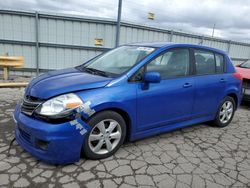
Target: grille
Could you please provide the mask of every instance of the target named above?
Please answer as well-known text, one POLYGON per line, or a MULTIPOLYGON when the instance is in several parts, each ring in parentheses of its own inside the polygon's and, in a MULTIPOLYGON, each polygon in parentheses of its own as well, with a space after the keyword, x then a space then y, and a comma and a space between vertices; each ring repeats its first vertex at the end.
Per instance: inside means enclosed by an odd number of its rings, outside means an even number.
POLYGON ((26 133, 26 132, 19 128, 19 131, 22 138, 29 143, 31 143, 31 138, 30 134, 26 133))
POLYGON ((38 106, 39 105, 43 102, 42 101, 36 98, 28 96, 26 96, 25 98, 24 96, 21 107, 21 112, 27 115, 31 116, 33 112, 38 106))
POLYGON ((247 88, 250 89, 250 79, 243 79, 243 83, 242 86, 243 88, 247 88))

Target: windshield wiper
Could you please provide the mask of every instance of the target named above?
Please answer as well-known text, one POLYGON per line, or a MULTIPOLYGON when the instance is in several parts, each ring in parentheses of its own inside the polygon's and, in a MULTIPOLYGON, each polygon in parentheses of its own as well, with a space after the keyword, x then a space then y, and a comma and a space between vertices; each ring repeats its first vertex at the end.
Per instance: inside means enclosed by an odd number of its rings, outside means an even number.
POLYGON ((110 76, 107 72, 92 68, 88 68, 88 67, 81 66, 81 70, 82 70, 95 75, 102 75, 100 76, 110 77, 110 76))
POLYGON ((85 67, 85 69, 86 69, 93 72, 93 73, 107 77, 111 77, 110 76, 107 72, 96 69, 92 68, 85 67))

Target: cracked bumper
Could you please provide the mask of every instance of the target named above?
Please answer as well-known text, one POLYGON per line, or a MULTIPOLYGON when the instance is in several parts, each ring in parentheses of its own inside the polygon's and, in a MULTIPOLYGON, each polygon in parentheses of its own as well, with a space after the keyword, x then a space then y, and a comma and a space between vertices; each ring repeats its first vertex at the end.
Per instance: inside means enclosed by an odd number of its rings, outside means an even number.
MULTIPOLYGON (((20 112, 20 108, 19 104, 16 108, 13 118, 16 124, 15 135, 17 141, 20 146, 28 152, 40 160, 50 163, 55 164, 64 164, 76 162, 80 159, 81 152, 83 141, 84 143, 86 133, 82 136, 78 128, 68 122, 60 124, 52 124, 41 121, 25 115, 20 112)), ((84 129, 89 130, 89 126, 81 120, 77 119, 84 129)))

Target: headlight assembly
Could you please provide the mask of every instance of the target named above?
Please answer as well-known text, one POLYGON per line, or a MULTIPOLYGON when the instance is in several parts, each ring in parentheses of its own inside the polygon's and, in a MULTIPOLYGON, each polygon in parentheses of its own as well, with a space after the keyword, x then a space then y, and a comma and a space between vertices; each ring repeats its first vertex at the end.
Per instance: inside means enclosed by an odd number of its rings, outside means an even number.
POLYGON ((55 97, 41 104, 35 111, 35 113, 43 116, 52 117, 61 117, 66 116, 72 113, 74 109, 75 109, 82 105, 83 103, 81 99, 76 95, 72 93, 68 93, 70 94, 66 94, 55 97))

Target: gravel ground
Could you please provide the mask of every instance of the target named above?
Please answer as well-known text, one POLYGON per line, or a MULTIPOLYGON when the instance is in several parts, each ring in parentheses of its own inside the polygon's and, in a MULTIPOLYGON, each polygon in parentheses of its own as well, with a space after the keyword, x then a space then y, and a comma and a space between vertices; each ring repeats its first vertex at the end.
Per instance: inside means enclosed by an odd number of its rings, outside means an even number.
POLYGON ((10 152, 10 157, 7 156, 8 145, 13 137, 14 131, 14 124, 11 118, 12 113, 16 103, 22 96, 23 89, 0 89, 0 187, 32 187, 36 186, 43 187, 105 187, 109 188, 116 187, 196 187, 209 187, 213 188, 220 187, 250 187, 250 105, 244 105, 237 111, 235 117, 230 126, 223 128, 217 128, 202 124, 145 139, 131 143, 127 143, 113 156, 107 159, 103 160, 94 161, 83 159, 76 163, 65 166, 57 166, 49 165, 37 160, 22 149, 15 142, 10 152))

